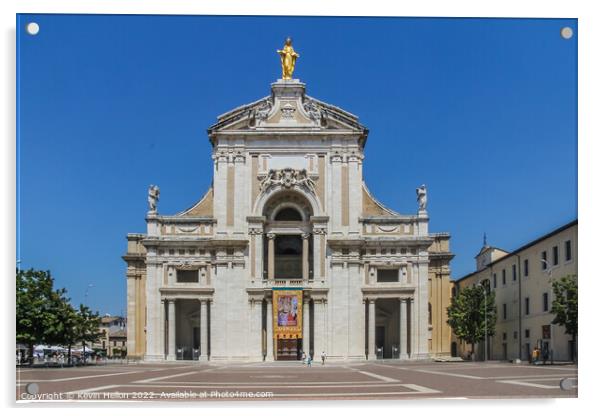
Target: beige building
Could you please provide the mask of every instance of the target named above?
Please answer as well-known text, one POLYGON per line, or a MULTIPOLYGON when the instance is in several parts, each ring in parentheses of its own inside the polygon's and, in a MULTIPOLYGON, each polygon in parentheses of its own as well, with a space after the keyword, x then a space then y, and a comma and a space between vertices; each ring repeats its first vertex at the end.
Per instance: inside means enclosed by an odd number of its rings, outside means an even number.
POLYGON ((418 200, 416 212, 402 215, 382 205, 369 193, 363 173, 364 151, 369 132, 352 113, 307 95, 305 84, 296 79, 280 79, 273 83, 268 95, 223 114, 208 131, 214 165, 212 187, 189 208, 174 214, 158 213, 158 187, 150 187, 146 233, 127 235, 127 241, 128 355, 148 360, 227 360, 264 361, 298 359, 303 351, 318 356, 323 350, 331 360, 361 360, 381 358, 414 359, 450 354, 450 332, 445 321, 451 291, 449 233, 430 234, 425 185, 406 196, 418 200))
POLYGON ((108 357, 121 356, 122 352, 127 349, 127 323, 125 318, 120 316, 113 316, 107 315, 101 317, 99 328, 99 331, 102 335, 96 342, 92 344, 92 348, 101 349, 105 351, 108 357))
MULTIPOLYGON (((533 349, 537 346, 541 349, 542 353, 547 350, 549 359, 565 361, 571 360, 576 349, 571 340, 571 336, 564 333, 564 327, 550 324, 554 318, 551 312, 553 297, 552 281, 568 275, 577 275, 577 238, 578 222, 575 220, 511 252, 484 244, 476 259, 477 271, 463 277, 454 282, 454 293, 465 287, 482 283, 489 286, 494 292, 497 312, 496 334, 488 338, 487 347, 488 359, 505 360, 515 359, 528 360, 533 349)), ((468 356, 471 346, 452 337, 452 354, 468 356)), ((474 347, 477 358, 484 359, 485 341, 474 347)))

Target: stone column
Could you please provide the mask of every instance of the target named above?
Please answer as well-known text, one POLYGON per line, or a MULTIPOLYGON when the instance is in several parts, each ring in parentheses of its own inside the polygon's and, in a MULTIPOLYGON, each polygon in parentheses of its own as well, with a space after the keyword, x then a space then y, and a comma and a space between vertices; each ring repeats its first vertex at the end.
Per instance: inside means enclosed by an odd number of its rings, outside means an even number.
POLYGON ((321 268, 320 261, 321 263, 321 256, 322 256, 320 247, 321 247, 320 241, 321 235, 315 233, 312 234, 313 242, 313 276, 312 276, 315 281, 324 279, 320 270, 321 268))
POLYGON ((162 354, 162 358, 165 359, 165 346, 166 348, 165 342, 166 332, 165 305, 166 301, 165 299, 161 299, 160 320, 161 320, 160 331, 160 337, 159 341, 162 354))
POLYGON ((175 349, 176 351, 176 316, 175 299, 168 299, 168 351, 167 360, 171 361, 176 360, 175 349))
POLYGON ((207 300, 201 298, 200 303, 200 348, 199 361, 208 361, 208 337, 209 333, 208 331, 208 327, 207 300))
POLYGON ((314 299, 314 357, 318 360, 322 351, 324 350, 324 346, 323 321, 323 301, 320 299, 314 299))
POLYGON ((309 240, 310 234, 304 232, 301 237, 302 237, 302 277, 304 282, 307 282, 309 279, 309 240))
POLYGON ((417 309, 415 301, 413 297, 409 299, 410 305, 410 338, 409 342, 410 346, 410 357, 413 358, 417 356, 417 335, 418 337, 417 326, 418 322, 417 315, 417 309))
POLYGON ((309 300, 304 298, 303 303, 303 331, 302 348, 305 353, 309 355, 310 342, 309 335, 310 330, 309 313, 310 315, 309 306, 309 300))
POLYGON ((265 361, 274 361, 274 350, 273 327, 273 321, 272 302, 272 298, 267 299, 266 322, 266 334, 267 332, 266 340, 266 356, 265 361))
POLYGON ((263 350, 262 345, 263 341, 262 322, 262 300, 254 300, 252 304, 252 322, 251 329, 252 333, 250 337, 251 343, 252 345, 250 349, 252 353, 252 360, 263 360, 263 350))
POLYGON ((368 326, 369 324, 368 333, 368 359, 372 360, 376 359, 375 348, 375 299, 371 298, 367 300, 369 303, 368 316, 368 326))
POLYGON ((269 232, 266 236, 268 240, 268 280, 273 280, 274 278, 275 255, 275 245, 274 247, 275 239, 275 234, 269 232))
POLYGON ((405 298, 400 298, 400 359, 408 359, 407 342, 408 329, 407 322, 407 303, 405 298))

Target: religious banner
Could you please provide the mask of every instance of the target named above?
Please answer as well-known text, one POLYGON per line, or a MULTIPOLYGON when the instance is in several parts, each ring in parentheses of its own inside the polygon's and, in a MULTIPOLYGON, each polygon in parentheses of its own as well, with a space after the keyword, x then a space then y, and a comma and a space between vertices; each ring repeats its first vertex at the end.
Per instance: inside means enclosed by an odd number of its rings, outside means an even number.
POLYGON ((302 338, 302 321, 303 291, 296 289, 279 289, 272 292, 273 298, 272 304, 273 306, 273 334, 275 339, 298 339, 302 338))

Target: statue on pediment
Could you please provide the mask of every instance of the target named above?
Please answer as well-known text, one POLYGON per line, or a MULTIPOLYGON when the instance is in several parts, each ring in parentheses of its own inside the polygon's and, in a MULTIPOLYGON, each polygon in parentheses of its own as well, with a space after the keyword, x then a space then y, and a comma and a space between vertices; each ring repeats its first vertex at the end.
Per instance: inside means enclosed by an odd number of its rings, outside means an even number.
POLYGON ((294 71, 295 67, 296 59, 301 56, 295 52, 292 45, 292 39, 289 37, 286 38, 285 44, 282 50, 277 50, 277 53, 281 56, 282 76, 282 80, 288 80, 292 79, 292 75, 294 71))
POLYGON ((148 196, 149 212, 154 213, 158 212, 157 211, 157 203, 159 199, 160 191, 159 187, 151 184, 148 190, 148 196))
POLYGON ((417 199, 417 201, 419 205, 419 211, 424 211, 426 210, 427 202, 427 193, 426 186, 427 185, 423 184, 418 188, 416 189, 417 199))

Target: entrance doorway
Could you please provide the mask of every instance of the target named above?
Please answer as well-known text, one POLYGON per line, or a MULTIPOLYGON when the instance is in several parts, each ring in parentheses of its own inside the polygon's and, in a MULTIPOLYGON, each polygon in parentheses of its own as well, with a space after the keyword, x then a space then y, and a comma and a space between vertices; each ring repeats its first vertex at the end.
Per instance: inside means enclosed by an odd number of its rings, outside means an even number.
POLYGON ((395 358, 399 358, 400 326, 400 303, 398 299, 392 298, 376 299, 375 312, 376 312, 375 321, 375 352, 378 358, 390 359, 395 358))
MULTIPOLYGON (((385 358, 386 353, 385 348, 385 327, 383 326, 377 326, 376 329, 375 334, 376 348, 376 352, 377 358, 381 358, 379 359, 385 358)), ((391 358, 387 356, 386 358, 391 358)))
POLYGON ((276 360, 299 360, 301 357, 302 343, 302 339, 277 339, 276 360))

